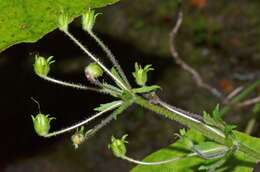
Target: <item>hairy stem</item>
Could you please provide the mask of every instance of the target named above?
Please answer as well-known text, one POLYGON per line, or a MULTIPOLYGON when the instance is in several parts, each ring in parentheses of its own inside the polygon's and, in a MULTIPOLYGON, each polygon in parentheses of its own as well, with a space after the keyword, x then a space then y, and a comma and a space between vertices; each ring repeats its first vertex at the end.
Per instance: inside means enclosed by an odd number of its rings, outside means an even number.
POLYGON ((181 159, 181 157, 178 157, 162 161, 150 162, 142 161, 133 159, 133 158, 126 156, 122 156, 124 157, 120 157, 125 160, 126 160, 135 164, 150 166, 155 165, 159 165, 168 163, 176 161, 181 159))
POLYGON ((121 101, 116 104, 112 106, 111 106, 105 110, 98 113, 83 121, 78 123, 78 124, 73 125, 64 129, 50 133, 43 137, 50 137, 54 136, 70 131, 75 129, 83 125, 84 125, 100 116, 109 111, 114 109, 119 106, 124 102, 121 101))
POLYGON ((94 61, 99 65, 100 65, 101 68, 115 81, 118 82, 123 89, 128 90, 128 88, 116 77, 108 70, 110 69, 106 69, 108 68, 102 64, 93 54, 89 52, 89 50, 85 47, 71 34, 69 33, 71 32, 65 31, 63 32, 82 50, 94 61))
MULTIPOLYGON (((168 110, 164 108, 150 103, 146 100, 141 97, 136 95, 135 98, 135 103, 154 112, 172 120, 174 120, 188 127, 196 130, 203 134, 205 136, 212 140, 216 141, 216 142, 221 144, 226 145, 225 139, 226 140, 225 136, 223 132, 204 123, 196 119, 194 119, 186 114, 182 114, 181 112, 177 111, 173 113, 173 112, 168 110)), ((240 144, 239 150, 245 153, 250 156, 260 160, 260 153, 256 151, 241 143, 240 144)))
MULTIPOLYGON (((210 148, 212 149, 203 150, 199 153, 196 152, 190 153, 184 156, 181 156, 165 160, 153 162, 142 161, 134 159, 125 155, 121 158, 123 159, 136 164, 150 166, 154 165, 158 165, 165 164, 177 161, 187 157, 192 157, 197 156, 201 157, 200 153, 201 154, 215 154, 217 152, 227 152, 227 147, 221 146, 222 147, 210 148)), ((211 159, 215 158, 216 157, 212 157, 211 159)))
POLYGON ((90 31, 88 31, 89 35, 97 42, 107 55, 107 56, 113 64, 114 64, 118 71, 121 76, 129 89, 131 89, 131 85, 130 85, 128 80, 124 72, 121 67, 117 61, 115 57, 108 47, 103 43, 101 39, 98 38, 94 32, 90 31))
POLYGON ((89 139, 91 137, 97 133, 97 132, 108 124, 114 119, 113 114, 111 114, 104 119, 92 129, 91 130, 85 137, 85 140, 89 139))
POLYGON ((85 86, 84 85, 72 83, 59 80, 56 79, 48 76, 46 76, 38 75, 43 79, 53 83, 67 87, 76 88, 76 89, 85 90, 96 91, 94 92, 104 93, 104 90, 98 88, 85 86))

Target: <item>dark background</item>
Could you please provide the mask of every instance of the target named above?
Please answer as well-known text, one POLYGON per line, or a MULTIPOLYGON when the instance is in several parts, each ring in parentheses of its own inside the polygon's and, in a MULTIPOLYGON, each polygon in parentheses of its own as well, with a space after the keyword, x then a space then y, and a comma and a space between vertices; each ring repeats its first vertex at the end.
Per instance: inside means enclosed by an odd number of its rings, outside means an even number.
MULTIPOLYGON (((57 172, 84 171, 128 171, 133 165, 113 157, 107 147, 112 134, 119 136, 125 133, 129 133, 129 142, 128 151, 131 156, 140 159, 152 152, 173 142, 174 136, 180 125, 162 118, 139 107, 131 106, 118 120, 114 121, 75 151, 70 141, 70 134, 48 139, 43 139, 37 136, 34 132, 30 116, 38 113, 37 105, 29 98, 33 97, 40 102, 42 112, 58 118, 52 124, 52 131, 71 125, 93 114, 93 108, 112 99, 108 96, 99 95, 92 92, 75 90, 59 86, 42 80, 34 74, 32 66, 35 54, 46 56, 54 56, 56 62, 52 67, 50 75, 63 80, 90 85, 84 76, 84 67, 91 62, 61 31, 55 30, 33 44, 18 44, 1 53, 0 57, 0 110, 1 120, 0 171, 14 172, 23 171, 53 171, 57 172)), ((188 0, 183 2, 184 22, 177 39, 177 46, 182 57, 202 74, 203 78, 226 94, 238 86, 247 84, 259 78, 260 52, 260 24, 259 14, 260 2, 256 0, 248 1, 244 0, 216 1, 208 0, 202 1, 188 0)), ((151 72, 149 83, 161 85, 163 89, 159 94, 169 103, 196 113, 201 113, 203 109, 210 111, 219 101, 207 91, 197 87, 189 75, 174 63, 169 51, 168 35, 175 23, 176 2, 171 0, 160 1, 156 0, 125 0, 117 4, 98 11, 104 14, 98 17, 95 29, 97 33, 111 49, 126 72, 128 77, 133 80, 131 73, 134 69, 134 62, 138 61, 142 64, 152 64, 156 71, 151 72)), ((103 53, 89 36, 81 30, 79 19, 71 24, 70 30, 75 35, 92 51, 99 57, 104 57, 103 53)), ((243 131, 250 117, 251 107, 234 111, 226 117, 226 120, 237 125, 239 130, 243 131)), ((251 135, 259 136, 258 123, 251 135)))

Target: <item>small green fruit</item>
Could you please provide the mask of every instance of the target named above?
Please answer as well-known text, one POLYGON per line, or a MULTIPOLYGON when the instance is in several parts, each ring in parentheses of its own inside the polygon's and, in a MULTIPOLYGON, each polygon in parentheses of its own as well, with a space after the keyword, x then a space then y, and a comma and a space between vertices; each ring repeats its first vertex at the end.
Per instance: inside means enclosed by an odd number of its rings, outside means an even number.
POLYGON ((126 149, 126 145, 125 144, 129 142, 126 141, 126 137, 128 136, 127 134, 125 135, 120 139, 118 139, 113 136, 111 138, 111 144, 108 145, 108 147, 112 152, 115 156, 120 158, 124 157, 127 151, 126 149))
POLYGON ((133 72, 133 75, 135 79, 137 84, 141 86, 144 86, 146 84, 147 80, 147 74, 150 70, 151 71, 155 69, 151 68, 151 65, 146 65, 143 69, 142 66, 137 63, 135 63, 135 72, 133 72))
POLYGON ((38 114, 34 117, 35 116, 31 116, 32 118, 35 131, 39 136, 43 136, 43 137, 47 135, 49 132, 51 119, 52 120, 56 118, 49 118, 49 115, 45 115, 40 113, 38 114))
POLYGON ((83 143, 85 139, 84 132, 84 127, 80 127, 82 128, 80 130, 76 129, 78 130, 71 136, 71 140, 76 150, 79 146, 79 145, 83 143))
POLYGON ((82 24, 83 30, 88 31, 88 32, 92 31, 92 29, 95 23, 96 17, 101 13, 96 13, 95 15, 95 11, 90 9, 88 9, 82 16, 82 24))
POLYGON ((96 63, 90 63, 85 69, 85 74, 87 78, 87 79, 94 80, 97 78, 102 76, 103 75, 103 71, 101 67, 96 63))
POLYGON ((46 58, 36 55, 35 58, 35 62, 33 66, 34 66, 34 70, 37 75, 42 76, 47 76, 50 70, 50 64, 54 63, 53 59, 52 61, 53 56, 50 57, 46 59, 46 58))

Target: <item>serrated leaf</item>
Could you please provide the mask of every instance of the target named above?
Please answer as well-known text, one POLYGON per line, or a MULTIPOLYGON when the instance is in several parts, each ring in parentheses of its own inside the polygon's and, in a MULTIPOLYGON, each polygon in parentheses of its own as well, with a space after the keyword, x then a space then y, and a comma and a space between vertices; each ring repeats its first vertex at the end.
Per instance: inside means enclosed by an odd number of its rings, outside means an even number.
POLYGON ((48 33, 52 31, 58 27, 58 17, 61 13, 62 10, 69 14, 70 20, 80 15, 89 8, 96 8, 105 6, 120 1, 118 0, 43 0, 39 1, 31 0, 1 0, 0 7, 0 39, 0 52, 13 45, 23 42, 35 42, 41 38, 48 33))
POLYGON ((211 126, 215 127, 219 129, 224 130, 225 127, 224 122, 217 120, 212 117, 211 116, 211 115, 204 111, 203 112, 203 121, 207 124, 211 126))
POLYGON ((157 90, 161 88, 161 87, 157 85, 154 85, 150 86, 144 86, 140 88, 135 88, 131 90, 135 93, 145 93, 157 90))
MULTIPOLYGON (((140 165, 131 170, 131 172, 184 172, 182 171, 188 172, 192 172, 197 171, 200 166, 208 163, 212 163, 212 160, 205 160, 201 158, 197 157, 188 157, 181 160, 166 164, 155 166, 146 166, 140 165)), ((223 168, 225 172, 252 172, 257 160, 239 151, 237 151, 234 156, 230 160, 225 163, 223 168)), ((171 145, 167 147, 153 153, 145 158, 144 161, 151 162, 160 161, 177 157, 184 156, 190 153, 190 151, 186 149, 179 139, 178 141, 171 145)), ((241 142, 251 148, 255 150, 260 150, 260 139, 258 138, 252 137, 246 134, 234 130, 235 137, 241 142)), ((200 143, 205 141, 205 137, 200 134, 199 132, 195 132, 190 129, 186 134, 196 142, 200 142, 200 143)))
POLYGON ((113 106, 123 101, 119 100, 117 101, 115 101, 103 104, 99 104, 101 105, 93 110, 98 111, 100 112, 108 109, 112 107, 110 106, 113 106))

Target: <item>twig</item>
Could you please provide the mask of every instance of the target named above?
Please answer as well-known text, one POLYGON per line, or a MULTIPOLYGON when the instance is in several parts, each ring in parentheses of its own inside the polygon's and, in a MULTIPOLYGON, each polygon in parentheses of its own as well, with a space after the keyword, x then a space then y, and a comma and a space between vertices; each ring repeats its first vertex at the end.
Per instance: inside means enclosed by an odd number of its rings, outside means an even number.
POLYGON ((257 96, 257 97, 250 99, 246 100, 243 102, 237 104, 236 106, 240 108, 243 107, 255 104, 259 102, 260 102, 260 96, 257 96))
POLYGON ((186 71, 192 75, 192 77, 198 86, 206 89, 212 93, 214 95, 219 98, 222 98, 222 93, 215 88, 203 81, 203 80, 200 74, 193 68, 184 61, 182 59, 177 51, 175 47, 175 39, 181 25, 183 19, 183 15, 182 11, 179 10, 178 14, 177 15, 177 20, 176 24, 172 30, 170 34, 170 49, 172 56, 175 60, 178 65, 180 66, 186 71))
POLYGON ((229 93, 223 101, 224 104, 229 104, 232 98, 233 98, 239 94, 244 88, 243 86, 240 86, 235 89, 230 93, 229 93))
POLYGON ((255 81, 253 84, 251 84, 244 89, 241 93, 236 96, 226 104, 229 106, 224 107, 221 112, 221 116, 225 115, 225 114, 229 113, 232 108, 233 107, 237 107, 239 106, 235 106, 241 102, 245 101, 245 100, 256 88, 260 86, 260 80, 255 81))

